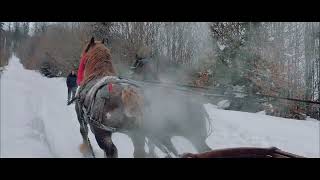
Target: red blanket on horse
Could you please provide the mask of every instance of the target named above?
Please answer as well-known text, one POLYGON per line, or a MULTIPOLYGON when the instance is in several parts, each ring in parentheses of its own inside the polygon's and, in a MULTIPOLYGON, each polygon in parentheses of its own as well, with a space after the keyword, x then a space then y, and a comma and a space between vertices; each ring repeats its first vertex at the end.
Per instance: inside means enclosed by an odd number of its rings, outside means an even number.
POLYGON ((81 83, 82 82, 84 77, 84 73, 85 65, 87 60, 87 56, 85 52, 82 56, 79 67, 78 72, 78 76, 77 83, 79 87, 81 83))

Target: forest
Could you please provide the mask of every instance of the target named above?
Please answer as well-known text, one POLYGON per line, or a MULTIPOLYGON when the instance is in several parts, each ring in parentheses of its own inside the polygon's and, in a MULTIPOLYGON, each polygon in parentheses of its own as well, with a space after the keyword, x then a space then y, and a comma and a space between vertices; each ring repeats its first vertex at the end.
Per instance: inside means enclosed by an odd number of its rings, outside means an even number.
POLYGON ((105 44, 111 51, 113 61, 119 74, 130 78, 130 67, 137 58, 148 58, 155 62, 158 73, 163 75, 161 81, 191 86, 206 90, 208 100, 216 103, 227 99, 230 103, 227 109, 236 111, 255 112, 264 111, 270 115, 304 120, 308 116, 320 120, 320 47, 319 43, 320 35, 320 22, 314 22, 68 22, 0 22, 0 72, 4 69, 11 54, 15 53, 21 60, 26 69, 35 70, 48 77, 66 77, 73 70, 77 70, 83 48, 92 36, 98 40, 105 39, 105 44))

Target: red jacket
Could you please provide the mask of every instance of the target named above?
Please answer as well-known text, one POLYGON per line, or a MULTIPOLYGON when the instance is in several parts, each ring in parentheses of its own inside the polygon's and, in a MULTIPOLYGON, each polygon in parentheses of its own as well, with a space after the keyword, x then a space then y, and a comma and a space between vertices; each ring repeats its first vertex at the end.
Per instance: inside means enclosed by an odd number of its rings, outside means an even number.
POLYGON ((80 61, 80 63, 78 71, 78 74, 77 83, 79 87, 80 85, 83 80, 84 76, 84 72, 86 61, 87 61, 86 54, 84 53, 80 61))

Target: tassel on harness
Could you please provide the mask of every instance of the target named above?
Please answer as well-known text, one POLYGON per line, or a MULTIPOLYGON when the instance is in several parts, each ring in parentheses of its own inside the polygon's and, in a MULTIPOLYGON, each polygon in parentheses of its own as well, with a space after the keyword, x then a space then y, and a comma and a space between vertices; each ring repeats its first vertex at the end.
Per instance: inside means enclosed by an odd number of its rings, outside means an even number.
POLYGON ((87 123, 91 124, 96 127, 109 132, 113 132, 112 133, 117 131, 117 129, 113 127, 107 126, 106 126, 100 122, 95 120, 95 119, 91 117, 89 113, 88 113, 86 108, 84 107, 82 107, 84 118, 87 123))
POLYGON ((112 83, 109 83, 108 85, 108 89, 109 93, 111 93, 113 88, 113 87, 112 83))

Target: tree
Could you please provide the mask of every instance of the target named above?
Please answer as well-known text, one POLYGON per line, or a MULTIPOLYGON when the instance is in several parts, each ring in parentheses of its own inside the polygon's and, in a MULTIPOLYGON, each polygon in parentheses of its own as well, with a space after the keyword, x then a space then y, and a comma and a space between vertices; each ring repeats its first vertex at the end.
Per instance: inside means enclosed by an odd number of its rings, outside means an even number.
POLYGON ((28 37, 29 29, 30 29, 29 26, 29 22, 23 22, 22 27, 22 33, 24 38, 28 37))
POLYGON ((19 22, 14 22, 13 37, 13 44, 14 42, 13 46, 14 44, 13 49, 15 50, 18 46, 20 39, 21 41, 22 34, 20 24, 19 22))
POLYGON ((33 31, 35 35, 39 35, 39 36, 46 32, 48 25, 48 23, 46 22, 34 22, 34 29, 33 31))
POLYGON ((12 32, 12 23, 10 22, 8 22, 8 31, 11 32, 12 32))
POLYGON ((4 28, 3 30, 4 26, 4 22, 0 22, 0 32, 3 33, 4 32, 4 28))
POLYGON ((103 39, 103 37, 106 41, 106 45, 107 43, 108 45, 111 40, 111 28, 113 25, 113 23, 111 22, 95 22, 97 23, 92 23, 91 26, 92 26, 92 30, 91 31, 94 36, 98 39, 103 39))
POLYGON ((4 22, 0 22, 0 43, 1 47, 0 45, 1 48, 3 46, 2 41, 4 40, 2 40, 4 35, 4 31, 3 26, 4 28, 4 22))
MULTIPOLYGON (((302 98, 312 100, 319 99, 320 94, 319 69, 319 23, 255 22, 216 22, 210 23, 178 22, 104 22, 82 23, 73 22, 69 23, 46 23, 36 22, 34 26, 34 35, 28 38, 21 47, 19 55, 25 57, 24 63, 29 64, 28 68, 38 69, 46 63, 51 63, 50 67, 60 71, 65 75, 79 64, 79 57, 87 40, 93 35, 97 39, 105 38, 106 44, 111 51, 115 66, 120 74, 128 72, 130 66, 136 58, 142 58, 149 57, 156 62, 157 71, 165 75, 170 81, 180 83, 189 83, 196 82, 200 86, 209 86, 222 89, 220 93, 225 93, 226 89, 236 86, 243 86, 246 93, 259 93, 285 97, 302 98)), ((270 102, 277 108, 283 117, 289 117, 291 109, 296 106, 305 106, 304 104, 287 101, 281 101, 276 99, 256 98, 252 100, 270 102)), ((21 33, 25 35, 28 28, 28 24, 22 23, 21 33)), ((259 109, 243 104, 248 107, 242 109, 253 111, 259 109)), ((310 112, 317 112, 317 110, 310 110, 310 112)), ((47 68, 43 66, 43 71, 47 68)))
MULTIPOLYGON (((317 62, 318 66, 317 70, 318 74, 317 72, 318 82, 318 100, 320 103, 320 23, 318 23, 318 30, 317 28, 318 34, 318 58, 317 62)), ((320 118, 320 109, 318 114, 319 114, 318 118, 319 117, 320 118)))

